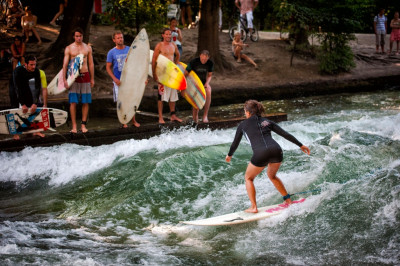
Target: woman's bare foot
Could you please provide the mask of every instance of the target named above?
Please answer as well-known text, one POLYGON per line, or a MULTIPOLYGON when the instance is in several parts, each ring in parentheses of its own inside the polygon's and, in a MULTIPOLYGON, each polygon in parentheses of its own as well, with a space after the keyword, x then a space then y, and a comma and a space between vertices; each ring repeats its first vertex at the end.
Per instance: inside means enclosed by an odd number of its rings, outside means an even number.
POLYGON ((292 200, 289 198, 285 200, 285 204, 290 205, 292 204, 292 200))
POLYGON ((258 213, 258 211, 257 207, 252 207, 250 208, 245 210, 246 213, 258 213))
POLYGON ((163 118, 159 118, 159 124, 165 124, 165 122, 163 118))
POLYGON ((13 139, 15 140, 19 140, 20 138, 20 136, 18 135, 13 135, 13 139))
POLYGON ((205 123, 209 123, 209 121, 207 117, 203 117, 202 122, 205 123))

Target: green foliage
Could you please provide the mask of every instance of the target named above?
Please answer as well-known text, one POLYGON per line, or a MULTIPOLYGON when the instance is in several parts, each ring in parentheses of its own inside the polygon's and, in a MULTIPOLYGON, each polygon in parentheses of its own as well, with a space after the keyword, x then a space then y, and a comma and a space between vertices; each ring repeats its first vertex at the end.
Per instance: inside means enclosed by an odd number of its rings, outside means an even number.
POLYGON ((312 34, 317 34, 321 41, 320 51, 318 56, 321 72, 332 74, 350 70, 355 65, 353 61, 354 57, 348 43, 354 37, 352 33, 360 31, 364 25, 361 22, 363 17, 370 12, 375 0, 337 0, 333 1, 319 0, 273 0, 276 16, 288 30, 290 35, 300 43, 299 39, 307 41, 306 37, 312 34))
POLYGON ((150 1, 142 0, 106 0, 107 6, 106 11, 118 29, 129 34, 134 34, 132 33, 139 31, 144 25, 149 32, 156 29, 159 30, 166 21, 167 5, 162 3, 166 1, 154 0, 150 1))
POLYGON ((350 47, 348 44, 350 40, 354 39, 356 37, 352 34, 342 34, 326 33, 318 35, 321 41, 320 53, 319 51, 318 57, 320 64, 319 68, 321 73, 328 74, 337 74, 343 72, 348 72, 355 67, 354 56, 350 47))

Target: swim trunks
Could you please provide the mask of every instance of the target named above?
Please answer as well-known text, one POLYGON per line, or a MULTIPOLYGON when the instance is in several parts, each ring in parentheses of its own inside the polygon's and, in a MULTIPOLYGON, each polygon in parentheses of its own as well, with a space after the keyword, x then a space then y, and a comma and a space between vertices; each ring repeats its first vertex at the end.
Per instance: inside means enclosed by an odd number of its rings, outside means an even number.
POLYGON ((71 86, 69 90, 69 103, 77 103, 81 102, 83 104, 92 102, 91 88, 90 81, 90 76, 89 72, 85 72, 80 75, 71 86))
POLYGON ((159 91, 161 90, 163 91, 161 94, 159 93, 158 100, 160 101, 171 102, 175 102, 179 100, 178 94, 177 90, 173 89, 170 88, 161 84, 158 85, 160 89, 159 91))

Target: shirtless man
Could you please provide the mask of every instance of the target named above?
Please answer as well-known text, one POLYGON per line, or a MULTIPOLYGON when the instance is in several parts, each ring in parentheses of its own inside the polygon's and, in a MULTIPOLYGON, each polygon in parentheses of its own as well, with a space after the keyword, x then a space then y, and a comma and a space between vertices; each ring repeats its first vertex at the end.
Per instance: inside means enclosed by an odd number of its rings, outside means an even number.
POLYGON ((63 66, 63 72, 66 73, 69 61, 80 54, 84 54, 83 64, 80 72, 81 74, 69 88, 67 84, 66 75, 63 76, 66 88, 69 89, 69 95, 70 110, 72 125, 71 133, 77 133, 76 112, 76 107, 80 100, 82 104, 82 115, 81 130, 84 134, 88 131, 86 127, 89 109, 89 105, 92 101, 91 96, 91 89, 94 85, 94 66, 92 53, 92 49, 90 46, 83 42, 83 30, 79 28, 76 28, 73 33, 74 42, 65 48, 63 66))
MULTIPOLYGON (((171 42, 171 30, 166 28, 162 32, 163 41, 157 44, 154 50, 152 61, 152 71, 154 80, 158 82, 158 78, 156 72, 157 59, 160 53, 172 61, 176 64, 179 62, 180 55, 177 47, 175 43, 171 42)), ((159 95, 158 100, 158 105, 159 123, 164 124, 165 122, 163 118, 163 101, 168 102, 169 104, 171 115, 171 121, 183 122, 177 117, 175 113, 175 102, 178 101, 178 94, 177 90, 169 88, 159 83, 158 86, 159 95)))

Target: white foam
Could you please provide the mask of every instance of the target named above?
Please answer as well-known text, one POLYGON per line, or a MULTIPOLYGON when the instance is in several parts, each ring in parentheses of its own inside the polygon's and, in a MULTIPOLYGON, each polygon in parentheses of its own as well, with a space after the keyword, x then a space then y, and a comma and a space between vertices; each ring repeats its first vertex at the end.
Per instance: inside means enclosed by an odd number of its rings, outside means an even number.
POLYGON ((93 147, 65 144, 65 145, 42 148, 27 148, 20 152, 8 153, 10 152, 0 152, 0 159, 2 163, 0 167, 1 176, 0 181, 10 181, 18 183, 33 179, 38 179, 49 178, 49 185, 62 185, 89 174, 109 166, 116 160, 122 160, 134 156, 143 151, 155 150, 161 153, 171 149, 178 149, 184 147, 193 147, 215 145, 230 142, 233 138, 233 132, 229 130, 222 131, 218 130, 214 131, 208 130, 182 129, 166 133, 149 139, 139 140, 130 140, 118 142, 112 145, 105 145, 97 147, 93 147))

